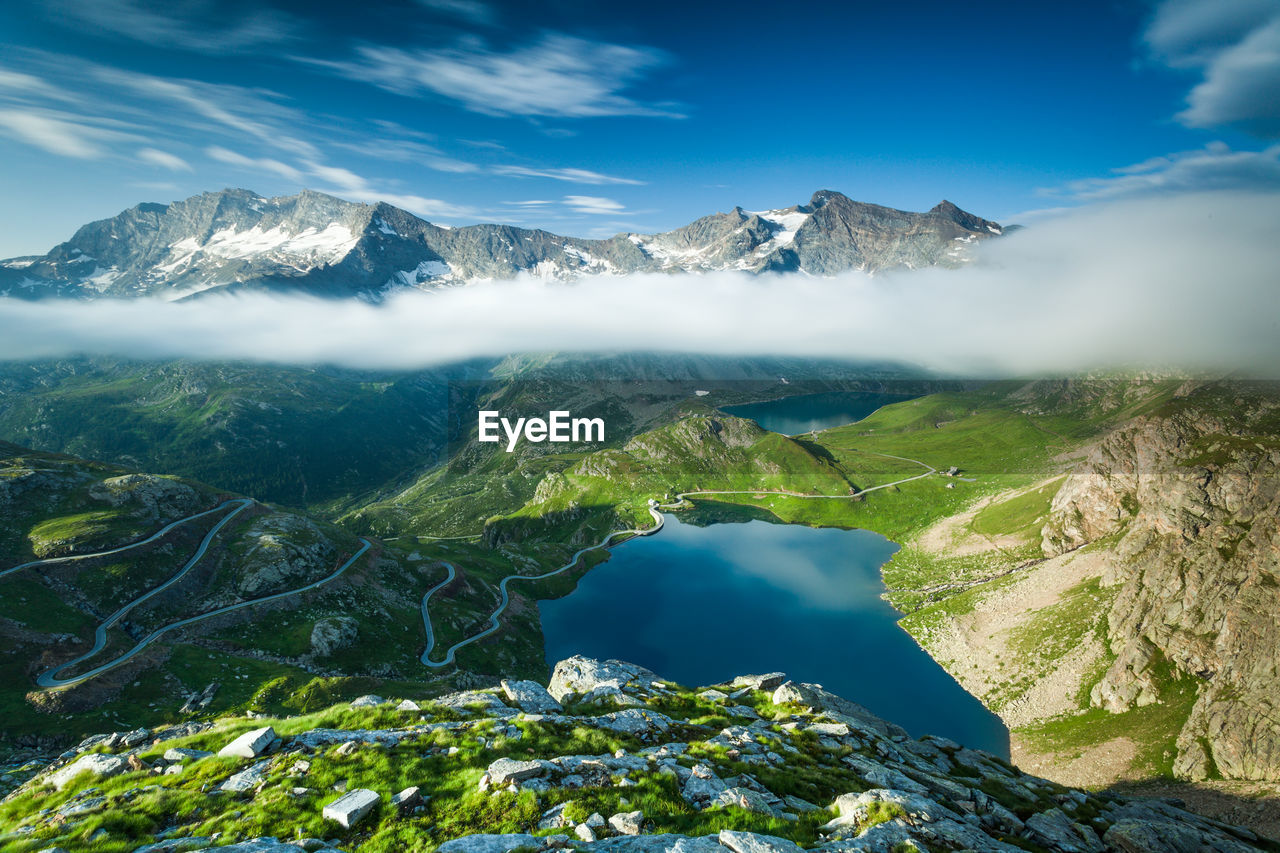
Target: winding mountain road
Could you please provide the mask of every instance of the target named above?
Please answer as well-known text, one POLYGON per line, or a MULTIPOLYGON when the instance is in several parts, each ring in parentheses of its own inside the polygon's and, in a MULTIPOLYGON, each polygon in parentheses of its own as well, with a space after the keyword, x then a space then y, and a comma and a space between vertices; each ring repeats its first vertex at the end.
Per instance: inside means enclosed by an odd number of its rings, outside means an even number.
POLYGON ((191 521, 216 513, 233 505, 253 503, 245 499, 233 499, 224 502, 211 509, 182 518, 167 524, 154 534, 137 542, 102 551, 49 558, 32 561, 5 569, 0 571, 0 578, 23 569, 57 563, 83 560, 114 555, 146 545, 158 540, 174 529, 191 521))
POLYGON ((552 571, 537 575, 512 575, 504 577, 499 583, 500 604, 489 616, 487 628, 451 646, 441 661, 431 661, 429 657, 434 648, 435 638, 428 612, 429 599, 437 591, 448 585, 456 575, 456 569, 450 564, 446 564, 449 573, 445 580, 434 586, 424 595, 421 606, 422 614, 427 635, 427 645, 420 659, 423 664, 432 668, 440 668, 454 663, 457 650, 491 635, 499 629, 499 618, 510 603, 508 584, 514 580, 539 580, 557 575, 574 567, 584 553, 606 547, 615 537, 622 535, 647 536, 657 533, 664 526, 664 518, 658 510, 659 506, 656 501, 650 500, 648 509, 655 522, 653 527, 621 530, 610 532, 599 543, 579 549, 566 564, 552 571))
POLYGON ((83 682, 127 662, 160 637, 171 631, 227 613, 306 592, 328 583, 340 576, 373 546, 368 539, 361 538, 362 546, 344 563, 328 576, 305 586, 226 606, 163 626, 150 633, 131 648, 113 659, 78 675, 61 678, 61 673, 94 657, 106 647, 107 632, 132 610, 181 581, 204 557, 217 534, 238 515, 254 504, 253 499, 241 498, 224 501, 216 507, 171 522, 146 538, 130 544, 100 551, 32 561, 0 570, 0 578, 21 570, 46 565, 105 557, 123 553, 157 541, 174 529, 189 522, 232 508, 206 534, 195 552, 179 570, 160 585, 151 589, 119 608, 95 628, 94 644, 90 650, 76 658, 47 669, 36 677, 37 686, 48 689, 66 687, 83 682))
MULTIPOLYGON (((89 652, 75 659, 55 666, 38 675, 36 681, 39 686, 45 688, 67 687, 82 682, 123 664, 132 658, 165 633, 230 612, 303 593, 327 584, 341 575, 373 546, 368 539, 361 538, 362 546, 344 563, 328 576, 305 586, 226 606, 201 614, 183 619, 157 629, 142 639, 130 649, 114 659, 78 675, 60 679, 58 674, 94 656, 104 647, 106 630, 125 613, 173 582, 173 578, 163 586, 132 602, 114 614, 95 630, 95 645, 89 652)), ((194 564, 197 557, 183 569, 182 574, 194 564)), ((201 546, 207 545, 215 529, 201 546)))

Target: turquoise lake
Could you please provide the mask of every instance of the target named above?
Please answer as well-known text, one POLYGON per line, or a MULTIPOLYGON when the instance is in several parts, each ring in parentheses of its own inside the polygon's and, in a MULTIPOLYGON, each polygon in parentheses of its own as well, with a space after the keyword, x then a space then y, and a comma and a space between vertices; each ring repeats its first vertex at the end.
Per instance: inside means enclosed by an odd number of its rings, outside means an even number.
POLYGON ((843 391, 801 395, 766 401, 720 407, 726 414, 752 419, 765 429, 787 435, 793 435, 840 426, 861 420, 883 406, 909 399, 914 395, 843 391))
POLYGON ((883 599, 879 568, 898 548, 880 535, 860 530, 818 529, 756 520, 696 526, 669 514, 665 528, 655 536, 634 539, 614 548, 611 559, 587 574, 567 597, 539 602, 549 664, 574 654, 632 661, 685 685, 720 683, 741 674, 782 671, 795 680, 817 683, 918 735, 933 733, 1008 757, 1008 733, 1002 722, 962 688, 895 623, 900 614, 883 599))

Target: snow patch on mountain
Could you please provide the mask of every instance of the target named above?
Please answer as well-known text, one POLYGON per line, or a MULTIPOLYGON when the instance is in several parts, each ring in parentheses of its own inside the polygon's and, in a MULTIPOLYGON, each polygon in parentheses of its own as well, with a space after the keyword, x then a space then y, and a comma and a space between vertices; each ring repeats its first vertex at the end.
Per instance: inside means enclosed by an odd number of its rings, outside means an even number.
POLYGON ((265 231, 259 224, 240 232, 233 227, 214 232, 203 245, 195 237, 188 237, 171 245, 171 250, 179 256, 167 266, 174 267, 198 252, 226 259, 242 259, 263 255, 307 261, 314 265, 334 263, 344 257, 355 245, 358 239, 347 226, 334 222, 322 230, 311 227, 295 234, 280 225, 265 231))
POLYGON ((763 220, 778 227, 770 243, 764 244, 757 251, 763 250, 766 246, 770 247, 769 251, 788 245, 793 241, 797 231, 809 220, 811 214, 792 209, 788 209, 753 212, 763 220))

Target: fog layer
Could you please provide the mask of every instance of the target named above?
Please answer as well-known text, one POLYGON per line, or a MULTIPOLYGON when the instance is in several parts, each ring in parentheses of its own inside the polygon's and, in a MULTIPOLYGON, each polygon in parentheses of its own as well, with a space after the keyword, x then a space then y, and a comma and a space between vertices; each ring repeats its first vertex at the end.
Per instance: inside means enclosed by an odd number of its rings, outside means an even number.
POLYGON ((741 273, 597 277, 570 285, 527 280, 394 295, 381 305, 262 294, 218 295, 173 304, 154 299, 30 302, 0 298, 0 360, 31 359, 87 354, 151 358, 246 359, 295 364, 329 363, 368 368, 409 368, 522 351, 666 351, 715 354, 792 355, 901 361, 949 372, 979 374, 1158 368, 1243 371, 1280 376, 1280 196, 1268 194, 1198 194, 1104 205, 1068 213, 981 246, 978 260, 960 270, 932 269, 868 276, 857 272, 825 279, 800 274, 757 276, 741 273))

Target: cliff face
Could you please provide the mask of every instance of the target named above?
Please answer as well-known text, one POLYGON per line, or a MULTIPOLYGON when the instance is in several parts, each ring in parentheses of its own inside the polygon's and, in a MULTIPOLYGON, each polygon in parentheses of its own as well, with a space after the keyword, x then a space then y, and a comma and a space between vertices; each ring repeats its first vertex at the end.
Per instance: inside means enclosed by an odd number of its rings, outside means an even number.
POLYGON ((1074 471, 1053 502, 1050 518, 1042 531, 1044 552, 1055 555, 1106 537, 1119 537, 1109 554, 1104 584, 1121 586, 1108 615, 1110 648, 1116 659, 1091 693, 1091 704, 1116 712, 1158 701, 1158 685, 1169 669, 1198 679, 1198 699, 1178 738, 1177 774, 1194 780, 1215 777, 1280 781, 1280 673, 1276 657, 1280 644, 1280 507, 1280 401, 1273 386, 1187 387, 1161 412, 1135 420, 1106 437, 1074 471))

